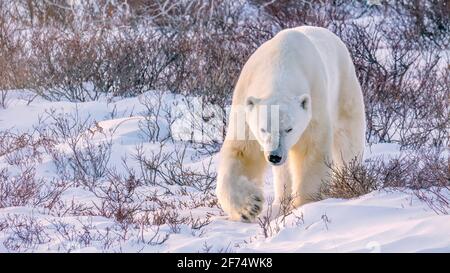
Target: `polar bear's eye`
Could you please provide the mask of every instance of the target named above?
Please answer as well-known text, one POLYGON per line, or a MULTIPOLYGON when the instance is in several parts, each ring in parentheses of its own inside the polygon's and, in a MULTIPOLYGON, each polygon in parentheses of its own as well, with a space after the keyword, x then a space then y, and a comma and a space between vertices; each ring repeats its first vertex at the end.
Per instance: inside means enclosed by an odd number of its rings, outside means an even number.
POLYGON ((260 129, 262 133, 265 133, 267 131, 263 128, 260 129))
POLYGON ((288 128, 290 129, 286 129, 285 132, 288 133, 292 131, 292 128, 288 128))

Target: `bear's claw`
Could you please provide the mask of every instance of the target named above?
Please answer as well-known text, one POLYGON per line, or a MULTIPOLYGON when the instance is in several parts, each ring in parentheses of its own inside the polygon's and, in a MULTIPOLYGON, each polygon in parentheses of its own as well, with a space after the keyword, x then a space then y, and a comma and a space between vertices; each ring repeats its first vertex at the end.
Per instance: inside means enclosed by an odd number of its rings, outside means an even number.
POLYGON ((252 194, 248 199, 247 203, 242 209, 240 213, 241 216, 241 220, 245 222, 250 222, 252 221, 261 213, 262 209, 262 198, 258 196, 252 194))

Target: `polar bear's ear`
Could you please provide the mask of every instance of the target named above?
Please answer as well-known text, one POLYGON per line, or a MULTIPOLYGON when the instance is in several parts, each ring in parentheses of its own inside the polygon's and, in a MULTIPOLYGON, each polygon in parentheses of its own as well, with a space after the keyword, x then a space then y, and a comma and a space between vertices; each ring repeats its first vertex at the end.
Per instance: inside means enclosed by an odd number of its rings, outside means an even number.
POLYGON ((298 99, 298 101, 302 109, 307 110, 310 108, 310 96, 308 94, 304 94, 302 95, 297 97, 298 99))
POLYGON ((246 99, 245 107, 247 111, 249 111, 253 109, 256 104, 261 100, 259 99, 251 96, 246 99))

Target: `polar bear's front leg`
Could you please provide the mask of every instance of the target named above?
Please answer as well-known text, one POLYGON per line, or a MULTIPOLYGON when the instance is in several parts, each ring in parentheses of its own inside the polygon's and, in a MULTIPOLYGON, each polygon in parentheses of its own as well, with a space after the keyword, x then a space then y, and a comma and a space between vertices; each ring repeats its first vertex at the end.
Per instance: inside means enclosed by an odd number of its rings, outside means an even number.
POLYGON ((289 163, 287 162, 280 166, 276 166, 272 167, 272 171, 274 178, 274 192, 273 211, 275 214, 275 216, 288 212, 292 207, 292 181, 289 163))
POLYGON ((290 154, 290 164, 292 176, 292 186, 293 202, 294 208, 310 202, 320 199, 320 194, 321 188, 327 184, 329 179, 329 169, 327 165, 331 158, 331 134, 327 131, 320 132, 320 130, 312 130, 305 135, 301 142, 297 143, 293 148, 290 154))
POLYGON ((260 214, 263 207, 264 198, 263 193, 263 184, 264 162, 262 158, 251 156, 247 156, 240 151, 237 152, 226 147, 221 150, 221 162, 218 170, 216 194, 223 210, 228 214, 231 220, 248 222, 252 221, 260 214))
POLYGON ((293 192, 293 202, 294 208, 316 200, 320 197, 320 189, 324 183, 328 180, 328 168, 326 164, 326 159, 330 157, 322 153, 303 156, 297 156, 298 163, 293 167, 293 182, 292 186, 293 192))

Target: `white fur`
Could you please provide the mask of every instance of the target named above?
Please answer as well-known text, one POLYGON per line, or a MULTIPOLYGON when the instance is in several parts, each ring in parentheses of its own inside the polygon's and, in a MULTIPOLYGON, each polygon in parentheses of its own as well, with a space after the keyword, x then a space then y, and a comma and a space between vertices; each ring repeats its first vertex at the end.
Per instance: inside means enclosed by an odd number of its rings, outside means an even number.
POLYGON ((245 140, 235 139, 237 123, 234 118, 230 119, 227 136, 220 153, 221 161, 218 170, 217 196, 224 211, 234 220, 252 221, 261 211, 263 202, 263 175, 270 155, 282 158, 273 168, 275 188, 275 203, 292 196, 295 207, 308 202, 317 194, 322 183, 327 180, 327 160, 339 165, 356 157, 361 158, 364 146, 365 120, 363 99, 352 61, 346 47, 338 37, 324 28, 303 26, 282 31, 258 48, 249 59, 243 68, 234 92, 232 108, 244 107, 246 112, 245 129, 245 140), (268 110, 269 115, 260 115, 265 109, 274 107, 278 115, 268 110))

